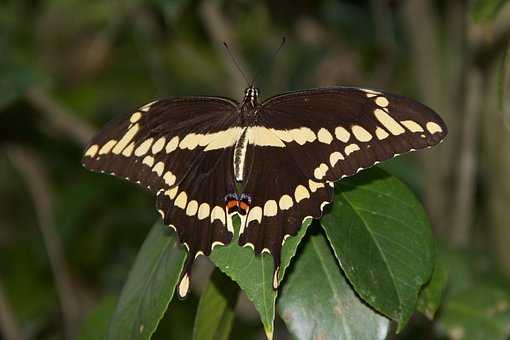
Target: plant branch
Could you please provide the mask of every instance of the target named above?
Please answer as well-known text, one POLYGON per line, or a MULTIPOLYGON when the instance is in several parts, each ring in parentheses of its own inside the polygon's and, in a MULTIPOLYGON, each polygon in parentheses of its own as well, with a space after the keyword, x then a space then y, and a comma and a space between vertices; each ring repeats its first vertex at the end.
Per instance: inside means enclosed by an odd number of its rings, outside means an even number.
POLYGON ((454 202, 455 202, 453 218, 452 241, 455 245, 464 246, 468 244, 473 215, 476 186, 476 172, 478 160, 477 153, 477 142, 479 134, 479 118, 482 107, 482 99, 481 95, 483 91, 482 86, 481 76, 477 70, 471 70, 467 82, 466 108, 463 120, 459 157, 459 161, 457 167, 457 182, 454 202))
POLYGON ((27 100, 45 116, 48 122, 60 131, 68 136, 80 144, 85 145, 90 140, 94 133, 94 129, 87 123, 77 118, 77 115, 72 112, 61 104, 48 93, 44 90, 39 88, 32 88, 26 94, 27 100))
MULTIPOLYGON (((440 112, 449 124, 450 116, 444 93, 445 93, 444 79, 441 79, 442 70, 441 53, 438 38, 437 28, 440 27, 436 13, 434 13, 428 0, 408 0, 403 5, 403 17, 411 49, 411 58, 415 74, 415 78, 423 100, 436 111, 440 112)), ((444 144, 422 156, 424 168, 425 182, 425 203, 436 234, 442 234, 445 227, 445 219, 448 215, 448 202, 445 187, 447 183, 452 160, 448 158, 448 146, 444 144)))
POLYGON ((9 340, 18 340, 22 339, 21 331, 16 321, 13 313, 9 304, 3 288, 2 282, 0 280, 0 334, 2 339, 9 340))
POLYGON ((34 152, 28 149, 16 146, 10 146, 7 150, 8 156, 12 162, 24 179, 32 197, 38 219, 38 225, 41 232, 55 281, 64 320, 66 335, 67 339, 72 339, 75 333, 78 322, 80 318, 80 303, 75 293, 67 263, 65 259, 60 238, 54 229, 55 223, 53 215, 53 196, 49 179, 43 165, 34 152))

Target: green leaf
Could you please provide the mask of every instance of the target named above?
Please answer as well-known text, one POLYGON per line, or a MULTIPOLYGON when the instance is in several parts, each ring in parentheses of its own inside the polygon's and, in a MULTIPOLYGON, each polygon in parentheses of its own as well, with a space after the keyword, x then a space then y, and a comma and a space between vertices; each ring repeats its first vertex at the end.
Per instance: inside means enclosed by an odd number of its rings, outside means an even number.
POLYGON ((436 261, 431 279, 427 284, 421 291, 419 295, 417 307, 418 310, 431 320, 433 320, 436 312, 441 304, 442 299, 444 290, 446 287, 448 276, 448 272, 446 267, 443 261, 440 259, 436 261))
MULTIPOLYGON (((273 260, 270 254, 262 254, 256 257, 252 249, 238 246, 237 239, 233 239, 228 246, 215 248, 211 253, 210 258, 216 265, 221 270, 236 282, 254 304, 261 318, 267 338, 272 340, 274 325, 276 293, 273 288, 273 260)), ((280 281, 282 280, 284 273, 296 251, 298 245, 311 222, 310 218, 308 220, 304 222, 297 235, 287 239, 282 249, 282 256, 280 268, 280 281)), ((238 228, 238 222, 237 220, 234 227, 238 228)))
POLYGON ((335 189, 336 197, 330 212, 323 217, 321 221, 336 256, 347 277, 358 294, 370 305, 383 314, 398 322, 398 332, 402 329, 413 313, 420 289, 430 279, 433 268, 433 243, 430 227, 424 210, 421 204, 405 185, 378 168, 371 168, 357 175, 339 182, 335 189))
POLYGON ((231 280, 227 277, 217 268, 213 273, 205 291, 201 297, 195 319, 193 334, 193 339, 199 340, 202 339, 210 339, 215 340, 228 339, 234 320, 234 310, 239 293, 239 287, 231 280))
POLYGON ((481 284, 463 291, 448 298, 444 305, 441 316, 440 323, 441 328, 453 339, 468 338, 472 340, 483 340, 487 339, 496 340, 500 339, 502 340, 507 339, 510 334, 510 297, 508 287, 489 283, 487 284, 481 284))
POLYGON ((389 320, 377 313, 361 301, 353 291, 340 269, 324 235, 320 233, 312 236, 304 242, 303 250, 294 262, 278 301, 278 310, 288 328, 296 339, 351 339, 364 340, 385 339, 389 329, 389 320))
POLYGON ((107 296, 101 300, 97 306, 90 312, 83 322, 79 333, 78 340, 88 340, 107 339, 109 324, 117 303, 117 297, 113 296, 107 296))
POLYGON ((473 0, 471 7, 471 15, 476 22, 485 21, 491 19, 496 16, 499 11, 508 0, 473 0))
POLYGON ((158 222, 153 227, 143 244, 139 252, 123 289, 109 329, 109 339, 149 339, 154 332, 160 320, 163 316, 172 298, 186 258, 186 250, 177 242, 176 234, 158 222))

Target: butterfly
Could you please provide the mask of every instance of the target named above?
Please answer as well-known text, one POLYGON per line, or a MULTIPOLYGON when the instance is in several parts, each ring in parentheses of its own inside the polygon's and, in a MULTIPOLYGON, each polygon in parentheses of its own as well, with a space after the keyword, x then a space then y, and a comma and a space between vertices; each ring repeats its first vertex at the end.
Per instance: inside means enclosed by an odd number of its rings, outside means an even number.
POLYGON ((325 206, 333 201, 334 182, 385 160, 407 152, 430 147, 442 141, 447 136, 447 126, 436 113, 424 105, 404 97, 370 89, 347 87, 320 88, 279 94, 259 103, 259 90, 252 84, 246 89, 241 102, 223 97, 191 96, 157 100, 111 122, 94 137, 86 148, 82 162, 87 169, 120 177, 143 186, 156 196, 156 206, 166 225, 175 230, 188 255, 177 291, 180 297, 187 296, 192 264, 199 255, 208 255, 216 247, 228 244, 234 237, 233 216, 238 215, 241 220, 238 243, 242 246, 252 248, 256 255, 266 252, 272 255, 274 264, 273 285, 277 289, 281 250, 287 238, 296 234, 306 218, 320 218, 325 206))

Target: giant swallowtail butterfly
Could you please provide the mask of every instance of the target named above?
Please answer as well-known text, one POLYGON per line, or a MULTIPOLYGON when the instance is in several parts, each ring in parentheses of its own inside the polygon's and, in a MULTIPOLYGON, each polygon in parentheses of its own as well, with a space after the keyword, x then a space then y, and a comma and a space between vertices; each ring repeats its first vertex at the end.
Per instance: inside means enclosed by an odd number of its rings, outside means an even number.
POLYGON ((159 100, 148 104, 108 125, 94 137, 86 149, 83 159, 84 166, 91 170, 111 174, 141 185, 156 195, 156 206, 165 223, 177 232, 178 238, 190 253, 177 291, 182 298, 188 293, 191 267, 197 255, 209 255, 214 247, 228 244, 233 238, 232 216, 237 213, 241 218, 239 244, 253 249, 256 255, 268 251, 274 259, 274 288, 277 288, 281 248, 287 237, 296 233, 306 217, 319 218, 325 205, 332 201, 334 182, 399 154, 432 146, 444 139, 448 128, 438 115, 426 106, 407 98, 369 89, 342 87, 321 88, 280 94, 258 103, 259 91, 253 85, 245 90, 244 99, 239 103, 229 98, 192 96, 159 100))

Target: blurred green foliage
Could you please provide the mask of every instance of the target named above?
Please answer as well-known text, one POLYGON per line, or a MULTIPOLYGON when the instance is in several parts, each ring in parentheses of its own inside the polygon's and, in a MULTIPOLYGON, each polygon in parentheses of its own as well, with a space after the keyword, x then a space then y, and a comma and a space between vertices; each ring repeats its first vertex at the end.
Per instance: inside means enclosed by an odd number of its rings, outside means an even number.
MULTIPOLYGON (((0 143, 0 297, 5 296, 6 304, 1 304, 0 313, 10 312, 16 324, 9 329, 27 339, 59 339, 63 338, 96 339, 107 333, 112 313, 139 250, 156 218, 153 198, 127 183, 87 172, 79 165, 85 136, 96 130, 113 117, 160 97, 196 94, 242 96, 244 83, 238 83, 231 61, 222 49, 222 40, 228 40, 250 74, 260 69, 258 82, 263 98, 287 90, 337 84, 377 87, 420 98, 420 89, 413 78, 411 46, 406 30, 402 0, 371 1, 335 0, 279 2, 160 0, 141 1, 25 0, 7 0, 0 3, 0 143), (45 214, 49 215, 48 227, 55 231, 73 296, 79 306, 76 320, 67 319, 60 282, 53 269, 47 236, 41 226, 45 214), (287 35, 287 45, 274 61, 271 57, 282 35, 287 35), (24 172, 16 157, 20 147, 33 172, 24 172), (34 185, 41 190, 34 196, 34 185)), ((474 242, 464 249, 455 249, 445 240, 438 253, 448 272, 448 285, 435 321, 429 321, 416 313, 403 333, 395 336, 401 339, 461 339, 506 339, 510 333, 510 287, 489 245, 473 236, 474 242)), ((173 301, 170 309, 164 314, 153 339, 191 339, 199 299, 212 265, 207 264, 195 274, 197 283, 190 298, 184 301, 173 301)), ((278 307, 279 312, 293 308, 286 297, 301 289, 295 278, 307 271, 308 259, 325 254, 327 261, 335 263, 331 251, 323 247, 313 253, 311 244, 326 243, 316 231, 297 252, 303 261, 290 268, 287 288, 278 307)), ((387 162, 384 168, 403 180, 420 197, 425 197, 428 189, 424 181, 424 170, 415 156, 407 156, 387 162)), ((256 339, 264 335, 257 313, 247 298, 241 297, 235 310, 231 336, 256 339)), ((469 3, 469 17, 487 27, 509 6, 505 0, 474 0, 469 3)), ((446 18, 452 2, 430 1, 432 9, 441 18, 446 18)), ((277 314, 275 334, 284 338, 290 336, 277 314)), ((350 287, 342 271, 334 272, 339 287, 350 287)), ((419 309, 430 317, 436 311, 420 299, 419 309)), ((442 288, 430 293, 430 300, 439 305, 442 288)), ((442 26, 437 28, 442 42, 452 42, 442 26)), ((5 324, 0 323, 0 339, 9 339, 5 324)), ((386 327, 384 318, 370 311, 370 317, 386 327)), ((292 334, 310 324, 295 324, 289 329, 292 334)), ((347 289, 358 308, 367 308, 347 289)), ((487 204, 477 197, 477 211, 487 204)), ((508 82, 503 78, 502 99, 508 82)))

